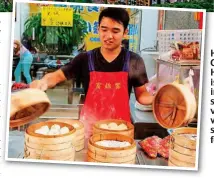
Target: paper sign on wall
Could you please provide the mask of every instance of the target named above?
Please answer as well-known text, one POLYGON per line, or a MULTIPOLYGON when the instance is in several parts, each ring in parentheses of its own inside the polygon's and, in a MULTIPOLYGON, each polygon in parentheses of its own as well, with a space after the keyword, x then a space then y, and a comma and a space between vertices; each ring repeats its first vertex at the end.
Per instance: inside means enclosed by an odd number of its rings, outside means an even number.
POLYGON ((41 25, 44 26, 57 26, 72 27, 73 25, 73 9, 69 7, 59 7, 47 6, 43 6, 41 9, 41 14, 42 16, 41 21, 41 25))

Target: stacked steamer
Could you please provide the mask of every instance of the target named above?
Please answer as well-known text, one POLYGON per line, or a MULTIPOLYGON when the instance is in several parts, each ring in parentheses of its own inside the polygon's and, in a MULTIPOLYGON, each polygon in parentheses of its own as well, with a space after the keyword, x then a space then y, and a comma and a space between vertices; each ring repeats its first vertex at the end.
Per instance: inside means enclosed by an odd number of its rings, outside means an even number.
POLYGON ((168 163, 169 166, 173 166, 190 167, 195 167, 196 148, 197 130, 194 128, 178 128, 180 129, 176 129, 171 136, 170 149, 169 155, 170 155, 168 163))
POLYGON ((52 121, 66 123, 72 125, 76 130, 75 145, 74 143, 75 149, 76 151, 80 151, 84 149, 85 145, 85 139, 84 130, 84 126, 82 122, 78 120, 70 119, 56 119, 52 121))
POLYGON ((196 157, 196 146, 197 130, 196 128, 186 127, 193 119, 195 115, 197 107, 196 100, 194 96, 191 92, 185 85, 179 84, 174 83, 172 84, 168 84, 162 87, 158 92, 155 97, 153 104, 153 113, 156 119, 162 127, 166 128, 170 128, 174 130, 171 136, 170 145, 168 165, 170 166, 189 167, 195 167, 196 157))
MULTIPOLYGON (((42 122, 30 125, 25 132, 25 158, 34 159, 57 160, 74 160, 75 152, 75 148, 74 148, 76 129, 71 125, 65 123, 55 122, 42 122)), ((34 120, 40 116, 48 110, 50 106, 50 102, 47 96, 43 91, 35 89, 27 89, 20 91, 16 92, 11 95, 11 102, 10 125, 11 128, 18 127, 26 124, 34 120)))
POLYGON ((99 133, 112 133, 125 135, 129 137, 134 138, 134 126, 129 122, 127 122, 123 120, 110 119, 108 120, 103 120, 96 122, 93 126, 93 135, 99 133))
POLYGON ((96 122, 93 126, 93 134, 90 138, 88 142, 88 150, 87 155, 89 163, 90 162, 110 163, 123 164, 133 164, 135 163, 136 153, 136 144, 133 138, 134 138, 134 126, 130 123, 122 120, 110 119, 108 120, 103 120, 96 122))
POLYGON ((74 161, 75 155, 75 147, 73 146, 75 142, 75 135, 76 129, 72 126, 68 124, 64 123, 56 122, 39 122, 41 123, 33 124, 27 128, 25 135, 25 153, 24 157, 27 159, 32 159, 53 160, 74 161), (57 127, 53 128, 55 126, 61 127, 60 131, 57 131, 57 127), (47 132, 45 128, 53 129, 47 132), (61 131, 64 129, 66 131, 61 131))
POLYGON ((136 144, 134 139, 130 137, 124 135, 111 133, 103 133, 101 134, 96 134, 91 137, 90 138, 88 142, 88 147, 87 158, 88 162, 111 163, 120 164, 133 164, 135 163, 136 153, 136 144))

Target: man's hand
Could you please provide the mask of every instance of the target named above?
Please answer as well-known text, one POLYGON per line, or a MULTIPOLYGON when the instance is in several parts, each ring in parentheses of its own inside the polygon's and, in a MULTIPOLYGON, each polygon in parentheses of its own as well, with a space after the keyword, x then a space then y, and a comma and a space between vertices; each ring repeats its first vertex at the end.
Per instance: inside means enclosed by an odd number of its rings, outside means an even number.
POLYGON ((41 80, 37 80, 33 81, 30 85, 30 88, 35 88, 39 89, 43 91, 45 91, 49 88, 55 87, 58 83, 65 81, 66 79, 62 71, 60 70, 62 69, 60 69, 56 71, 51 73, 46 74, 41 80))
POLYGON ((43 79, 39 80, 37 80, 33 81, 30 85, 30 88, 34 88, 39 89, 43 91, 46 91, 48 89, 48 85, 46 81, 43 79))
POLYGON ((153 103, 154 97, 153 95, 148 92, 144 84, 143 86, 137 87, 134 88, 136 100, 141 104, 144 105, 151 105, 153 103))

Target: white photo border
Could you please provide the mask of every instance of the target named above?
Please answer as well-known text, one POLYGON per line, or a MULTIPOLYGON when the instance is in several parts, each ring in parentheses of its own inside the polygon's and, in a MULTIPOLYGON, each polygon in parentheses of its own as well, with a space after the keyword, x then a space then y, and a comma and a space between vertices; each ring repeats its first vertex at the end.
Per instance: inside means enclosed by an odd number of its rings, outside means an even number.
POLYGON ((89 3, 84 3, 66 2, 34 1, 18 0, 14 0, 13 3, 13 9, 16 9, 15 8, 16 3, 41 4, 53 4, 66 5, 87 6, 110 7, 128 8, 144 10, 143 9, 159 10, 178 11, 198 12, 202 12, 203 14, 203 22, 202 35, 201 48, 201 52, 200 77, 199 92, 198 113, 198 117, 197 136, 198 134, 197 140, 197 144, 196 151, 197 149, 196 160, 196 165, 194 168, 180 167, 161 166, 141 165, 116 164, 110 163, 103 163, 81 162, 60 161, 44 160, 28 159, 12 158, 8 158, 9 138, 9 128, 11 100, 11 92, 10 88, 12 84, 11 80, 12 76, 13 51, 13 45, 15 25, 15 12, 18 16, 18 13, 13 10, 11 35, 10 58, 10 59, 9 80, 8 82, 9 86, 8 92, 7 111, 7 118, 6 133, 5 156, 5 161, 24 162, 44 163, 65 164, 81 165, 98 166, 120 167, 139 168, 160 169, 177 170, 181 170, 198 171, 199 163, 199 147, 200 139, 201 113, 202 103, 201 99, 202 95, 202 91, 204 60, 205 37, 206 15, 206 10, 204 9, 199 9, 177 8, 156 7, 146 6, 142 6, 120 5, 99 4, 89 3))

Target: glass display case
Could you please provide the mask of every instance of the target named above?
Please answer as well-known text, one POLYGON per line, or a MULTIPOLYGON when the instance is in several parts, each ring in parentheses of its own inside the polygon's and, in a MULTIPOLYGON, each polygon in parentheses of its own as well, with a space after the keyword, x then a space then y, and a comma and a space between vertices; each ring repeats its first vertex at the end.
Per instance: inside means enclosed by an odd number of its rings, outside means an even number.
POLYGON ((200 62, 201 61, 197 60, 194 62, 187 62, 177 61, 179 62, 173 61, 168 61, 162 60, 159 58, 160 59, 156 59, 156 71, 157 75, 156 80, 156 91, 164 85, 170 83, 175 82, 175 81, 181 84, 187 85, 188 87, 193 88, 193 91, 197 100, 198 100, 198 96, 200 75, 200 62))
MULTIPOLYGON (((200 74, 200 69, 201 47, 200 47, 202 39, 202 31, 199 29, 183 29, 181 30, 158 30, 157 35, 158 46, 159 56, 156 60, 156 89, 158 89, 164 85, 176 81, 181 84, 188 86, 195 95, 197 101, 198 101, 198 97, 200 74), (175 49, 173 48, 173 44, 177 44, 178 42, 182 42, 182 44, 186 44, 198 42, 199 46, 197 49, 198 54, 196 59, 189 59, 185 58, 173 59, 172 54, 175 49)), ((179 54, 182 54, 182 48, 179 54)))

